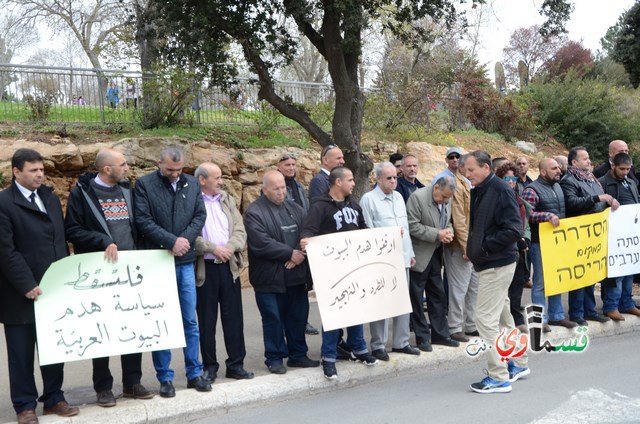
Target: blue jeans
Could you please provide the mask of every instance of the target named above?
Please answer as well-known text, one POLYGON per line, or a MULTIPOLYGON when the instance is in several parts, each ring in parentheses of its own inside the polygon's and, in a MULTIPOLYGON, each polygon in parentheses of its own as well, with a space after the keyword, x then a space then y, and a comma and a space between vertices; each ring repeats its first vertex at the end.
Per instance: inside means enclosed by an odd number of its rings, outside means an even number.
POLYGON ((616 284, 615 287, 609 285, 606 289, 603 304, 603 312, 620 311, 626 311, 634 308, 635 304, 632 297, 633 275, 628 276, 618 277, 615 280, 616 284))
POLYGON ((287 357, 293 361, 299 361, 306 357, 308 350, 305 337, 305 330, 309 312, 308 296, 306 288, 304 284, 286 288, 286 293, 271 293, 259 292, 255 293, 256 302, 262 318, 263 336, 265 351, 265 363, 268 367, 275 364, 282 364, 283 358, 287 357))
MULTIPOLYGON (((335 362, 337 357, 336 347, 340 337, 340 329, 325 331, 322 332, 322 340, 321 353, 322 359, 328 362, 335 362)), ((347 344, 355 354, 363 354, 368 352, 367 346, 364 337, 364 326, 360 324, 348 327, 347 328, 347 344)))
POLYGON ((533 269, 532 289, 531 294, 533 304, 543 306, 544 308, 544 315, 543 320, 544 322, 561 320, 565 318, 563 305, 562 303, 561 294, 554 295, 547 298, 548 308, 545 305, 544 278, 541 254, 540 243, 532 243, 530 247, 529 254, 532 263, 533 269))
MULTIPOLYGON (((180 306, 185 336, 186 346, 183 350, 185 363, 186 376, 188 380, 201 376, 203 366, 199 359, 199 330, 196 317, 196 293, 194 263, 180 264, 175 266, 180 306)), ((171 358, 171 350, 152 351, 152 356, 157 378, 160 382, 172 381, 174 376, 174 371, 170 368, 171 358)))
POLYGON ((584 319, 586 317, 591 317, 597 315, 594 291, 594 284, 580 289, 574 290, 569 292, 569 319, 573 321, 584 319))

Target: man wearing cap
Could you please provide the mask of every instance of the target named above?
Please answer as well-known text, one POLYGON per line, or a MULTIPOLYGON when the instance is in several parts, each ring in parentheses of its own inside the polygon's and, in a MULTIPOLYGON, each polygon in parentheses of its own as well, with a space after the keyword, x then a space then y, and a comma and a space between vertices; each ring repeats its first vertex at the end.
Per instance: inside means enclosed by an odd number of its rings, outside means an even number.
POLYGON ((309 200, 312 201, 318 197, 326 197, 329 190, 329 173, 336 167, 343 166, 345 162, 343 153, 337 145, 331 144, 325 147, 324 147, 321 153, 321 170, 311 179, 309 186, 309 200))
POLYGON ((195 241, 197 259, 196 274, 196 306, 200 339, 200 349, 203 365, 203 379, 210 384, 215 381, 219 367, 216 352, 216 331, 219 307, 225 346, 228 357, 225 362, 226 370, 226 377, 240 380, 253 378, 254 374, 243 368, 246 353, 243 326, 243 317, 241 287, 239 276, 242 269, 243 261, 242 253, 247 239, 242 217, 236 206, 235 199, 222 189, 223 183, 221 168, 215 164, 206 162, 198 166, 194 175, 200 184, 201 192, 207 214, 202 233, 195 241))
MULTIPOLYGON (((287 191, 286 196, 286 200, 295 202, 297 204, 302 207, 305 215, 309 208, 309 202, 302 184, 296 180, 297 162, 297 156, 293 154, 284 154, 280 159, 277 165, 277 169, 284 177, 287 191)), ((307 322, 305 330, 305 333, 309 335, 319 335, 319 330, 307 322)))
POLYGON ((447 164, 447 168, 438 174, 434 177, 433 182, 434 182, 441 178, 441 177, 448 176, 456 178, 456 176, 458 169, 459 160, 463 153, 461 148, 457 147, 450 147, 446 152, 445 159, 447 164))

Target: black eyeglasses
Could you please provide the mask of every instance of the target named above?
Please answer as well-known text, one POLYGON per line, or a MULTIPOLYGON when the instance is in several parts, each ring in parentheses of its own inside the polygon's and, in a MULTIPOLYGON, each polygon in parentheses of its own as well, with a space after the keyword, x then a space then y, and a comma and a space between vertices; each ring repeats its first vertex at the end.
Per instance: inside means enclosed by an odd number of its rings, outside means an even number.
POLYGON ((291 159, 297 159, 297 156, 293 154, 285 154, 280 158, 279 162, 285 161, 291 159))
POLYGON ((336 145, 332 144, 330 144, 323 148, 322 152, 321 157, 325 157, 330 150, 337 147, 336 145))
POLYGON ((397 180, 397 176, 388 176, 384 178, 387 180, 397 180))
POLYGON ((456 154, 452 154, 448 156, 447 157, 448 160, 459 159, 460 157, 460 155, 456 154))

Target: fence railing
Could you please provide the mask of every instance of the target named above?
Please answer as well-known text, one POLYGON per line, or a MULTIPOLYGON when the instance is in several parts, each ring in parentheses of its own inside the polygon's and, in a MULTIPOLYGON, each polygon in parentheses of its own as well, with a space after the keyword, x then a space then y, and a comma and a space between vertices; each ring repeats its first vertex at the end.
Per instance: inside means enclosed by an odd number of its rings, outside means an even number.
MULTIPOLYGON (((137 122, 143 104, 143 76, 138 72, 116 70, 53 67, 0 64, 0 122, 31 122, 100 124, 137 122)), ((234 86, 223 89, 209 85, 207 80, 195 88, 189 104, 185 105, 185 110, 196 124, 255 124, 257 115, 263 112, 264 103, 258 100, 258 86, 248 79, 240 79, 234 86)), ((308 105, 333 104, 334 89, 328 84, 286 81, 276 81, 275 86, 278 94, 296 103, 308 105)), ((291 124, 290 120, 272 110, 278 124, 291 124)))

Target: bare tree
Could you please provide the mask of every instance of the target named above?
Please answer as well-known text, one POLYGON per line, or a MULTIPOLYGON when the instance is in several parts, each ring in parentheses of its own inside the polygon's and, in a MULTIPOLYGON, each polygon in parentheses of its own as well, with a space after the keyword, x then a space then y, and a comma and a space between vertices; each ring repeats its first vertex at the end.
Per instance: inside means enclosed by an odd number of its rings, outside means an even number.
POLYGON ((109 43, 120 43, 119 33, 130 25, 129 20, 125 18, 123 2, 116 0, 89 0, 85 1, 71 0, 7 0, 7 3, 20 13, 19 23, 34 26, 44 23, 56 34, 71 32, 78 41, 93 67, 97 69, 102 69, 101 57, 109 43))
POLYGON ((526 67, 528 74, 528 81, 533 80, 540 68, 544 66, 554 55, 557 51, 566 41, 566 37, 562 35, 551 35, 547 37, 543 37, 540 32, 541 27, 538 24, 527 28, 520 28, 514 31, 511 36, 508 45, 503 49, 504 65, 508 81, 513 85, 519 78, 518 62, 522 61, 526 67))

